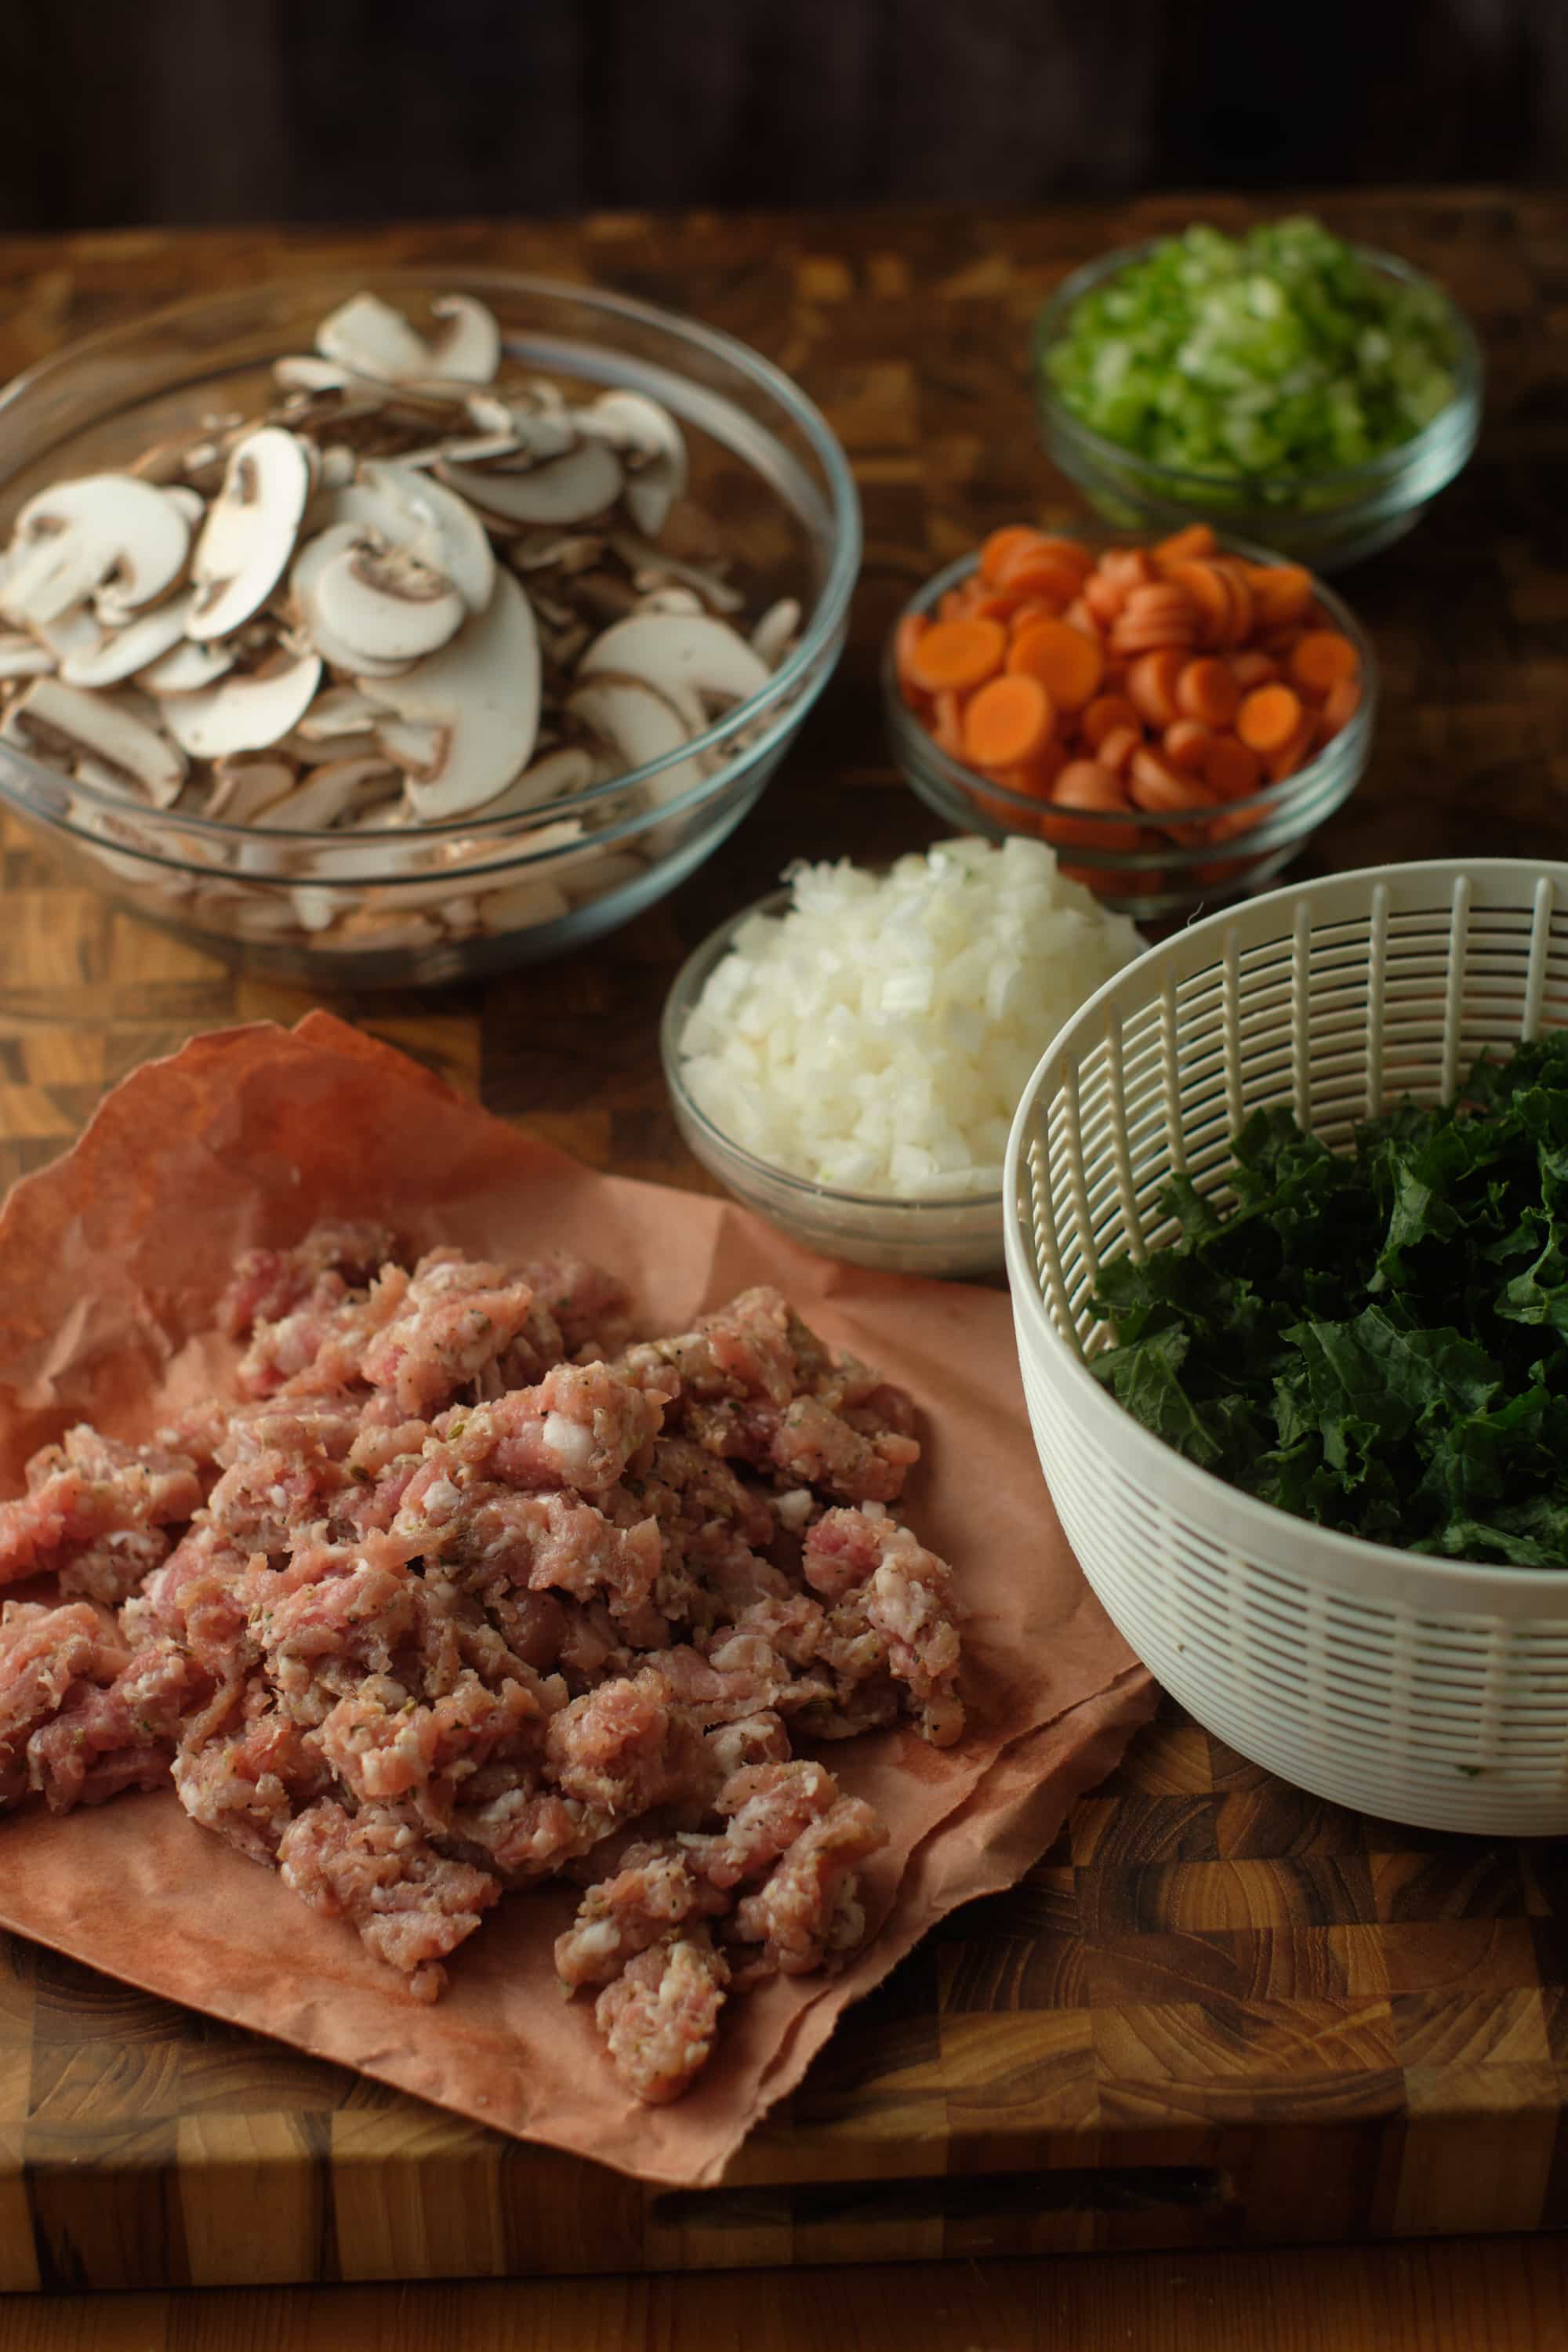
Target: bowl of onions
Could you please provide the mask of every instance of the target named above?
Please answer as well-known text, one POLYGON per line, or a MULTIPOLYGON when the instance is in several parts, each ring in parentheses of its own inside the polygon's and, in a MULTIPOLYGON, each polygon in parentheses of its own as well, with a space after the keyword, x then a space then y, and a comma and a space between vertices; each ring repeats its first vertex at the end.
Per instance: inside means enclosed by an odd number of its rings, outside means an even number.
POLYGON ((824 1255, 891 1271, 948 1276, 994 1274, 1004 1263, 1003 1160, 1013 1111, 1041 1051, 1089 993, 1142 951, 1141 934, 1063 874, 1047 845, 1016 837, 1000 845, 965 836, 874 871, 845 862, 792 866, 783 887, 720 926, 689 958, 670 991, 661 1025, 662 1060, 679 1128, 689 1150, 736 1196, 793 1239, 824 1255))

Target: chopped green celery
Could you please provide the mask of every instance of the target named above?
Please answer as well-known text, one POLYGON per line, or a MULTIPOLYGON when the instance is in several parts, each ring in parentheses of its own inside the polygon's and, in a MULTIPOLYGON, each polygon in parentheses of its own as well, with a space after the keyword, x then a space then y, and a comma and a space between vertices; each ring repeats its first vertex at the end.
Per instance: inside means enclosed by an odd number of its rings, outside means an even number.
POLYGON ((1259 226, 1239 240, 1201 224, 1163 243, 1075 304, 1060 338, 1042 355, 1043 369, 1067 407, 1101 436, 1159 465, 1226 479, 1314 474, 1353 467, 1400 445, 1428 424, 1455 395, 1455 340, 1442 299, 1433 287, 1405 285, 1374 270, 1310 218, 1294 218, 1259 226))

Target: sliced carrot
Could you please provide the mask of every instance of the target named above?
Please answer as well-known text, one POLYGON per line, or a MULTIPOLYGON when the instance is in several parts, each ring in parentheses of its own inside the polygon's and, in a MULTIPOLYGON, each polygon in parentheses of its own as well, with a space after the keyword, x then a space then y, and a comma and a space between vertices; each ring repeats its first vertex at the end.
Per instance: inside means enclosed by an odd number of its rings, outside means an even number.
POLYGON ((1102 693, 1087 704, 1079 716, 1079 732, 1090 749, 1097 750, 1106 736, 1114 729, 1128 727, 1137 729, 1140 723, 1138 714, 1132 704, 1121 695, 1102 693))
POLYGON ((1330 688, 1320 712, 1320 740, 1328 740, 1348 723, 1360 706, 1362 690, 1358 679, 1347 678, 1338 681, 1330 688))
POLYGON ((1240 800, 1256 793, 1263 772, 1258 756, 1232 733, 1214 734, 1205 748, 1205 776, 1211 788, 1224 800, 1240 800))
POLYGON ((1081 579, 1087 578, 1095 568, 1097 559, 1094 551, 1081 541, 1061 534, 1043 534, 1040 551, 1048 553, 1074 568, 1081 579))
POLYGON ((1136 587, 1153 583, 1159 575, 1149 551, 1140 547, 1114 547, 1105 551, 1100 558, 1097 569, 1099 576, 1129 593, 1136 587))
POLYGON ((1336 630, 1311 630, 1300 637, 1289 656, 1289 672, 1294 682, 1310 691, 1322 695, 1338 683, 1357 677, 1359 662, 1355 647, 1348 638, 1336 630))
POLYGON ((1006 633, 997 620, 975 617, 939 621, 924 633, 910 651, 910 679, 927 692, 939 692, 945 689, 972 690, 1001 669, 1007 649, 1006 633))
POLYGON ((1220 556, 1213 560, 1213 569, 1221 574, 1231 593, 1232 608, 1228 628, 1222 634, 1221 645, 1237 648, 1249 641, 1255 625, 1256 606, 1248 566, 1237 559, 1220 556))
POLYGON ((1196 642, 1200 619, 1191 599, 1178 583, 1167 582, 1131 590, 1122 612, 1111 628, 1110 641, 1114 649, 1133 656, 1169 646, 1189 650, 1196 642))
POLYGON ((1213 554, 1216 547, 1215 534, 1210 525, 1200 522, 1189 526, 1155 543, 1152 552, 1157 561, 1167 565, 1196 558, 1205 558, 1213 554))
POLYGON ((1015 602, 1007 625, 1011 635, 1016 635, 1037 620, 1058 617, 1055 605, 1034 597, 1023 597, 1015 602))
POLYGON ((1243 743, 1265 756, 1281 751, 1300 728, 1303 715, 1300 698, 1287 685, 1270 684, 1253 689, 1242 701, 1237 720, 1237 733, 1243 743))
POLYGON ((1261 824, 1268 812, 1261 808, 1226 808, 1220 811, 1209 820, 1207 829, 1210 841, 1218 842, 1237 838, 1261 824))
POLYGON ((1164 730, 1161 745, 1163 755, 1173 765, 1184 773, 1206 777, 1206 753, 1212 737, 1208 728, 1190 717, 1184 717, 1175 721, 1164 730))
POLYGON ((1035 676, 1017 673, 993 677, 974 693, 966 705, 963 716, 964 754, 971 763, 993 771, 1016 768, 1029 761, 1049 740, 1057 716, 1046 688, 1035 676))
POLYGON ((919 708, 924 698, 923 690, 914 685, 910 673, 910 659, 914 646, 931 625, 929 616, 922 613, 908 612, 900 617, 894 634, 894 655, 895 669, 905 700, 912 708, 919 708))
POLYGON ((1076 598, 1083 581, 1079 572, 1051 554, 1031 550, 1021 554, 1003 574, 999 585, 1012 593, 1047 602, 1057 614, 1076 598))
POLYGON ((1226 728, 1234 722, 1240 701, 1240 688, 1231 667, 1216 657, 1209 656, 1186 663, 1180 675, 1175 687, 1175 701, 1183 714, 1211 728, 1226 728))
POLYGON ((934 698, 931 725, 932 738, 938 748, 953 760, 961 761, 964 758, 963 728, 963 697, 953 688, 938 690, 934 698))
POLYGON ((1087 635, 1099 636, 1102 625, 1081 594, 1067 607, 1060 617, 1087 635))
POLYGON ((1208 808, 1215 805, 1215 796, 1202 781, 1175 768, 1166 758, 1146 747, 1133 756, 1128 787, 1131 799, 1140 808, 1153 814, 1208 808))
POLYGON ((970 592, 963 617, 994 619, 1009 627, 1021 599, 1006 589, 982 589, 970 592))
POLYGON ((1143 746, 1144 737, 1141 724, 1117 726, 1103 736, 1095 754, 1097 760, 1113 772, 1121 774, 1125 772, 1133 756, 1143 746))
POLYGON ((1279 677, 1279 664, 1268 654, 1254 648, 1245 648, 1229 654, 1226 659, 1231 676, 1238 688, 1245 692, 1261 685, 1271 683, 1279 677))
POLYGON ((1162 730, 1181 715, 1175 690, 1184 665, 1183 652, 1170 647, 1147 653, 1131 664, 1127 679, 1128 697, 1147 725, 1162 730))
POLYGON ((1235 603, 1228 582, 1214 563, 1206 560, 1185 560, 1171 566, 1170 577, 1184 588, 1199 613, 1198 646, 1213 647, 1228 639, 1235 603))
POLYGON ((1301 720, 1286 742, 1266 759, 1266 767, 1270 781, 1277 782, 1285 781, 1310 761, 1316 748, 1316 713, 1310 710, 1303 713, 1301 720))
POLYGON ((1311 576, 1302 565, 1288 564, 1252 566, 1249 576, 1258 627, 1268 628, 1297 624, 1303 619, 1312 600, 1311 576))
POLYGON ((967 613, 971 600, 969 583, 945 591, 937 603, 938 622, 943 623, 963 618, 967 613))
POLYGON ((980 554, 980 577, 988 585, 997 584, 1009 560, 1023 550, 1040 546, 1045 535, 1033 526, 1011 525, 992 531, 982 544, 980 554))
POLYGON ((1101 571, 1097 571, 1085 581, 1080 600, 1100 625, 1108 627, 1120 615, 1126 600, 1126 587, 1107 577, 1101 571))
POLYGON ((1010 673, 1032 677, 1044 688, 1057 711, 1072 712, 1083 708, 1098 692, 1104 671, 1104 656, 1099 641, 1064 621, 1043 620, 1016 636, 1006 653, 1006 667, 1010 673))
POLYGON ((1133 829, 1126 821, 1133 812, 1120 781, 1094 761, 1078 760, 1065 765, 1056 779, 1051 794, 1052 814, 1042 822, 1042 832, 1047 839, 1058 840, 1078 848, 1121 849, 1133 846, 1133 829), (1057 815, 1056 811, 1096 813, 1102 818, 1097 824, 1090 816, 1070 814, 1057 815), (1103 820, 1120 816, 1121 824, 1103 820))

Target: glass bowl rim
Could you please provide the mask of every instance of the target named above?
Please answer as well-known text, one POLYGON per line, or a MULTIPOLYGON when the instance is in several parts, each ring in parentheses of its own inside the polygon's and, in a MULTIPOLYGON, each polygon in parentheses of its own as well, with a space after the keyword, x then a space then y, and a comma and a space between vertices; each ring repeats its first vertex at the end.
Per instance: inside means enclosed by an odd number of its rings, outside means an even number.
MULTIPOLYGON (((532 810, 399 828, 397 839, 430 845, 550 812, 556 820, 636 788, 680 761, 728 747, 734 734, 786 701, 841 635, 862 559, 863 528, 858 487, 847 454, 821 409, 784 370, 741 339, 690 317, 598 286, 458 263, 447 272, 405 266, 381 268, 370 261, 364 268, 310 268, 273 275, 245 288, 190 296, 93 331, 61 346, 0 386, 0 435, 4 435, 17 403, 41 391, 83 359, 111 358, 145 333, 172 330, 255 303, 285 288, 303 298, 312 283, 336 293, 344 286, 408 293, 462 290, 573 301, 605 316, 667 333, 728 364, 771 397, 805 438, 823 467, 832 539, 827 572, 795 650, 765 685, 685 744, 620 774, 532 810)), ((132 811, 140 823, 167 821, 171 832, 238 842, 256 839, 257 827, 137 804, 132 811)), ((348 836, 333 829, 268 827, 266 835, 279 843, 343 845, 348 836)), ((126 815, 125 798, 66 776, 71 791, 110 814, 126 815)), ((29 773, 58 784, 63 773, 7 743, 5 754, 29 773)), ((708 782, 719 783, 729 773, 733 752, 708 782)), ((222 371, 221 347, 209 356, 222 371)))
MULTIPOLYGON (((880 670, 885 712, 895 755, 907 745, 926 770, 949 789, 972 800, 977 793, 1000 803, 1037 829, 1043 811, 1051 804, 1016 792, 944 752, 903 700, 897 674, 897 631, 907 617, 926 611, 944 593, 979 569, 979 549, 957 558, 921 584, 902 607, 885 640, 880 670)), ((1355 646, 1362 664, 1362 699, 1351 720, 1310 761, 1289 776, 1226 807, 1280 814, 1312 783, 1322 783, 1344 760, 1340 747, 1353 735, 1369 749, 1380 696, 1380 679, 1374 649, 1363 624, 1338 593, 1313 573, 1313 593, 1355 646)), ((1147 534, 1074 524, 1053 534, 1106 546, 1146 544, 1147 534)), ((1096 811, 1093 822, 1128 827, 1129 850, 1100 853, 1115 858, 1137 852, 1131 836, 1150 825, 1151 818, 1143 812, 1096 811)), ((1215 536, 1223 551, 1254 562, 1283 565, 1289 560, 1217 530, 1215 536)), ((1173 861, 1164 850, 1147 853, 1147 863, 1169 866, 1173 861)))
MULTIPOLYGON (((1171 242, 1179 231, 1116 247, 1078 267, 1051 293, 1037 314, 1030 343, 1036 392, 1052 426, 1101 466, 1137 467, 1150 484, 1174 490, 1178 502, 1196 506, 1199 497, 1218 493, 1247 499, 1247 513, 1290 518, 1300 510, 1293 504, 1265 508, 1256 496, 1253 475, 1220 475, 1170 466, 1111 439, 1086 423, 1064 402, 1043 367, 1045 354, 1062 339, 1066 318, 1079 299, 1107 280, 1171 242), (1197 495, 1183 499, 1184 488, 1197 495)), ((1352 467, 1279 475, 1295 498, 1325 489, 1344 491, 1342 508, 1398 478, 1447 440, 1459 416, 1479 412, 1487 373, 1482 348, 1465 311, 1437 280, 1381 247, 1343 240, 1357 259, 1403 282, 1435 293, 1444 307, 1455 343, 1453 395, 1432 419, 1404 441, 1352 467)))
POLYGON ((755 917, 782 915, 793 904, 794 889, 786 884, 753 901, 714 928, 683 961, 668 992, 660 1019, 660 1051, 666 1082, 678 1111, 747 1172, 803 1200, 850 1210, 865 1210, 912 1220, 1001 1209, 1006 1196, 1005 1184, 991 1192, 953 1194, 950 1199, 904 1200, 894 1194, 868 1194, 830 1186, 780 1168, 730 1138, 695 1101, 681 1073, 679 1033, 698 1003, 700 988, 731 949, 740 926, 755 917))

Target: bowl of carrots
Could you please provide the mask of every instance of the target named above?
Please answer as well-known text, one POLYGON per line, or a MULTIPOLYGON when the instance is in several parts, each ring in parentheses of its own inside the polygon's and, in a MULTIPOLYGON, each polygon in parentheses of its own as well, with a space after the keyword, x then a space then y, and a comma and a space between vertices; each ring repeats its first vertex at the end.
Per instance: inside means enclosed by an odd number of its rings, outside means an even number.
POLYGON ((1346 605, 1302 567, 1224 540, 1202 523, 1154 543, 1100 531, 1068 536, 1021 524, 1004 527, 924 585, 897 620, 886 651, 884 689, 889 742, 904 776, 929 806, 962 830, 1033 835, 1055 847, 1065 869, 1112 908, 1147 920, 1179 914, 1266 884, 1356 787, 1369 756, 1377 698, 1371 644, 1346 605))

